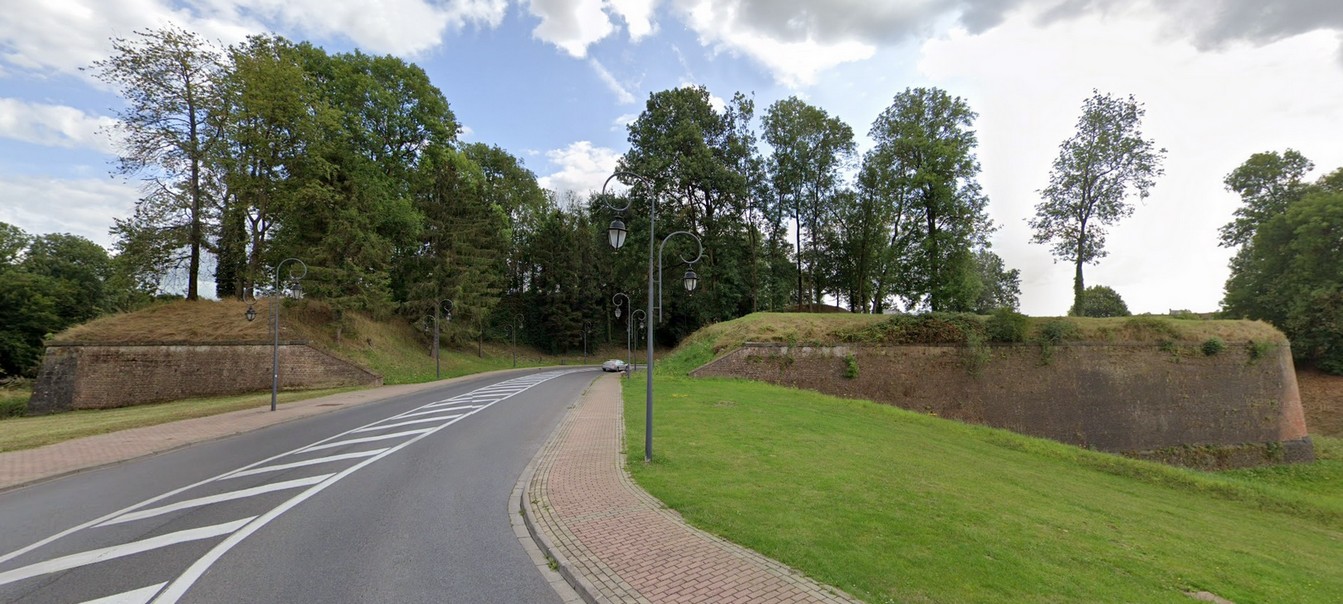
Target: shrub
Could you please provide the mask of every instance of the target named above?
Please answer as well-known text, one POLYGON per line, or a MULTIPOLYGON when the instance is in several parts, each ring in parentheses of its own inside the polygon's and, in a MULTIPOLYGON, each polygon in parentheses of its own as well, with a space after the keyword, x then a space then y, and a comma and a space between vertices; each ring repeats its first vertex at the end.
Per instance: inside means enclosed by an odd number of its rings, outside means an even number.
POLYGON ((28 398, 0 398, 0 418, 17 417, 24 415, 27 411, 28 398))
POLYGON ((896 315, 885 321, 866 328, 841 334, 841 339, 846 342, 857 342, 899 345, 904 344, 960 344, 968 341, 968 334, 983 334, 985 328, 978 316, 967 313, 943 313, 938 312, 918 315, 896 315))
POLYGON ((844 377, 848 379, 854 379, 858 377, 859 373, 859 367, 856 357, 850 353, 845 356, 844 360, 845 364, 844 377))
POLYGON ((1207 340, 1202 344, 1201 349, 1205 356, 1213 356, 1225 350, 1226 345, 1220 338, 1214 337, 1207 340))
POLYGON ((1074 306, 1068 313, 1072 316, 1095 317, 1118 317, 1130 315, 1128 308, 1118 293, 1110 287, 1097 285, 1085 288, 1074 306))
POLYGON ((1052 319, 1041 324, 1038 329, 1037 335, 1037 339, 1042 343, 1057 345, 1071 339, 1075 339, 1079 337, 1080 331, 1078 327, 1071 322, 1064 319, 1052 319))
POLYGON ((1266 342, 1258 342, 1253 340, 1249 340, 1246 345, 1247 353, 1250 362, 1252 363, 1268 356, 1273 347, 1272 343, 1266 342))
POLYGON ((999 308, 988 319, 985 326, 986 335, 990 342, 1013 343, 1025 341, 1030 322, 1027 317, 1008 308, 999 308))

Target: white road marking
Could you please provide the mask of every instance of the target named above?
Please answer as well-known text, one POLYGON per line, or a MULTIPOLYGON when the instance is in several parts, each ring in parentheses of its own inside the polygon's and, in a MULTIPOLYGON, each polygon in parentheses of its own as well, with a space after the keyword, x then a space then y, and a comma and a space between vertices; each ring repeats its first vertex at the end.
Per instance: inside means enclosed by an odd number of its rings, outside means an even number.
POLYGON ((227 501, 241 499, 266 493, 303 487, 316 484, 332 476, 334 474, 326 474, 305 478, 270 484, 187 500, 159 507, 142 510, 125 514, 99 524, 98 526, 104 526, 134 521, 176 511, 227 501))
POLYGON ((478 408, 477 406, 458 406, 452 408, 432 409, 425 411, 418 411, 418 410, 397 415, 388 419, 398 419, 421 416, 435 414, 453 413, 459 411, 466 411, 478 408))
POLYGON ((249 517, 237 521, 175 532, 139 541, 68 555, 0 573, 0 586, 18 581, 51 573, 67 570, 94 563, 132 555, 179 543, 212 538, 237 531, 256 517, 249 517))
POLYGON ((96 599, 86 601, 80 604, 146 604, 168 583, 164 582, 159 584, 96 599))
POLYGON ((353 432, 357 433, 369 432, 405 426, 419 424, 442 421, 461 417, 465 414, 450 415, 417 419, 391 424, 376 425, 358 429, 353 432))
POLYGON ((302 467, 337 461, 374 456, 387 450, 387 448, 341 454, 289 463, 267 466, 234 472, 221 477, 225 479, 229 479, 258 474, 302 467))
POLYGON ((356 444, 424 434, 429 431, 434 430, 434 428, 415 430, 389 434, 344 440, 317 445, 313 445, 300 450, 300 453, 356 444))
MULTIPOLYGON (((176 602, 216 560, 235 545, 279 515, 355 471, 453 424, 478 411, 549 380, 582 370, 582 368, 536 374, 493 385, 490 389, 499 391, 495 396, 477 397, 475 391, 414 409, 407 413, 420 415, 470 409, 462 415, 441 418, 449 420, 440 426, 396 434, 334 442, 368 425, 333 435, 315 442, 164 493, 57 533, 19 549, 0 555, 0 565, 79 531, 102 524, 114 519, 214 481, 346 459, 370 458, 317 484, 261 516, 248 518, 227 524, 188 530, 30 565, 0 574, 0 585, 18 580, 19 574, 71 563, 76 556, 96 555, 94 562, 133 554, 169 544, 168 539, 183 541, 221 535, 236 530, 174 581, 92 601, 101 604, 140 604, 142 600, 128 599, 134 597, 153 597, 149 590, 167 586, 165 594, 154 597, 154 602, 176 602), (413 436, 410 440, 389 448, 355 452, 270 466, 264 465, 283 458, 315 450, 357 443, 394 438, 401 436, 413 436), (502 383, 512 386, 506 392, 498 388, 502 383), (452 407, 425 411, 420 410, 443 406, 452 407), (474 401, 484 403, 477 405, 465 404, 474 401)), ((83 564, 74 564, 60 570, 68 570, 83 564)), ((408 416, 404 414, 379 421, 408 416)), ((57 571, 47 570, 36 574, 57 571)))

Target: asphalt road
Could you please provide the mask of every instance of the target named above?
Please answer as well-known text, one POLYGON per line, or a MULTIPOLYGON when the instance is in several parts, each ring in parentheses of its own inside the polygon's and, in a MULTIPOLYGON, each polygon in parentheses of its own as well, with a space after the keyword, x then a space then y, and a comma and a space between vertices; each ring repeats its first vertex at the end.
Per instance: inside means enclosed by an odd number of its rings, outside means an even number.
POLYGON ((369 602, 556 603, 560 601, 517 541, 510 525, 508 498, 517 479, 567 409, 597 374, 596 370, 551 369, 468 381, 279 425, 0 494, 0 602, 139 604, 150 602, 369 602))

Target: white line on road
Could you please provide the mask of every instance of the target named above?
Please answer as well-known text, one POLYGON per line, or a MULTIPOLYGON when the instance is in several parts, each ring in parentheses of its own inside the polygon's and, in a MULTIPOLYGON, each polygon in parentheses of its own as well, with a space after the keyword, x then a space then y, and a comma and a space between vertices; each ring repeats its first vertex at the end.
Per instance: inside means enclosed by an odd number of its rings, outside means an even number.
POLYGON ((298 451, 300 453, 313 451, 368 442, 411 436, 420 435, 436 429, 437 428, 426 428, 428 429, 414 430, 389 434, 344 440, 306 447, 298 451))
POLYGON ((122 515, 102 523, 97 526, 104 526, 134 521, 176 511, 227 501, 241 499, 266 493, 309 486, 316 484, 332 476, 334 474, 326 474, 271 484, 270 484, 187 500, 159 507, 142 510, 122 515))
POLYGON ((373 456, 388 450, 384 448, 335 455, 289 463, 267 466, 234 472, 223 476, 222 479, 229 479, 258 474, 332 462, 373 456))
POLYGON ((96 599, 86 601, 80 604, 146 604, 168 583, 164 582, 159 584, 96 599))
POLYGON ((175 532, 139 541, 68 555, 0 573, 0 586, 25 579, 70 569, 98 562, 136 554, 166 546, 184 542, 206 539, 232 533, 252 521, 255 517, 249 517, 237 521, 175 532))
POLYGON ((441 421, 462 417, 463 414, 450 415, 416 419, 406 421, 392 424, 382 424, 356 429, 353 433, 361 433, 419 424, 441 421))

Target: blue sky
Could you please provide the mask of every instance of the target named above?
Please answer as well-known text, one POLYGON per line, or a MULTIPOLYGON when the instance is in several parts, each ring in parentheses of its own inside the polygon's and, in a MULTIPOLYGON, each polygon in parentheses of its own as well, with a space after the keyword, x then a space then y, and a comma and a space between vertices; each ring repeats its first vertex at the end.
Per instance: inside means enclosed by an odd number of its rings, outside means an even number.
POLYGON ((499 145, 522 158, 548 188, 581 192, 600 185, 627 147, 624 123, 638 115, 650 93, 686 84, 703 84, 719 99, 740 91, 755 95, 758 111, 794 94, 849 122, 865 150, 870 122, 907 86, 938 86, 963 97, 976 112, 982 184, 999 229, 991 241, 1009 266, 1022 270, 1022 310, 1035 315, 1063 314, 1071 300, 1071 266, 1054 262, 1045 246, 1030 244, 1026 225, 1060 142, 1072 132, 1082 100, 1095 90, 1136 97, 1147 105, 1146 133, 1169 150, 1165 175, 1132 216, 1109 233, 1110 256, 1086 268, 1087 283, 1114 286, 1136 312, 1217 309, 1231 251, 1216 247, 1216 228, 1228 221, 1239 200, 1222 188, 1221 178, 1255 152, 1296 148, 1318 164, 1314 177, 1343 166, 1343 102, 1343 2, 1327 0, 826 0, 144 0, 0 0, 0 220, 36 233, 71 232, 110 247, 112 219, 128 215, 137 197, 135 185, 109 176, 115 146, 100 132, 121 102, 78 69, 109 53, 109 38, 171 22, 226 44, 267 31, 341 51, 393 54, 423 66, 468 130, 463 139, 499 145))

